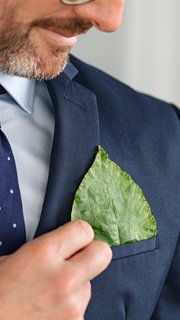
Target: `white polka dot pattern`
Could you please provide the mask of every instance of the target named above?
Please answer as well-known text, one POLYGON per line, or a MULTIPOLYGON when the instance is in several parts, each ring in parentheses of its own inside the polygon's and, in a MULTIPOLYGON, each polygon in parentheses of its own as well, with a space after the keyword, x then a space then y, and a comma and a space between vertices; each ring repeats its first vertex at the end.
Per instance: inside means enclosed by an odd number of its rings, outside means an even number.
POLYGON ((9 254, 15 251, 26 241, 24 220, 23 216, 21 199, 15 163, 11 148, 7 139, 7 138, 0 128, 0 255, 4 255, 9 254))

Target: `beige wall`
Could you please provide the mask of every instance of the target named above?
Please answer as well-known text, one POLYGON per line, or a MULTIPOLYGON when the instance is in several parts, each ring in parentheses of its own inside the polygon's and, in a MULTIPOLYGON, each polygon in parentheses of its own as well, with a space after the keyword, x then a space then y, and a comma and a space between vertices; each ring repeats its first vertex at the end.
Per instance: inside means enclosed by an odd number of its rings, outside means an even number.
POLYGON ((93 30, 88 34, 82 37, 73 52, 78 57, 100 68, 137 89, 151 94, 172 102, 180 106, 180 91, 179 87, 180 71, 180 21, 179 17, 180 9, 180 0, 126 0, 126 4, 123 24, 121 29, 117 32, 112 34, 106 34, 93 30))

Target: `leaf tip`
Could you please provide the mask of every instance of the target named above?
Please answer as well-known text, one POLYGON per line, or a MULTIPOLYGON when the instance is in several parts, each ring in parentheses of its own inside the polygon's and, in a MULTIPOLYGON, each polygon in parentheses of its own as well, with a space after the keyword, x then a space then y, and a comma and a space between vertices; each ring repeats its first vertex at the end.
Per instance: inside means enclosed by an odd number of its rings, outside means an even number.
POLYGON ((98 148, 98 154, 99 154, 101 158, 106 159, 108 159, 108 155, 104 149, 99 145, 98 148))

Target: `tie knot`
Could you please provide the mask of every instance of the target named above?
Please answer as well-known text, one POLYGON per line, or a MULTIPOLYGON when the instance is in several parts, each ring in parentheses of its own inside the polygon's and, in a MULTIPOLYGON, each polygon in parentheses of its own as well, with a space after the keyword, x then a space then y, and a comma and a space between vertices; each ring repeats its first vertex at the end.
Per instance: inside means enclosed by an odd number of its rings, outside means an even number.
POLYGON ((7 92, 0 84, 0 95, 3 94, 5 94, 7 92))

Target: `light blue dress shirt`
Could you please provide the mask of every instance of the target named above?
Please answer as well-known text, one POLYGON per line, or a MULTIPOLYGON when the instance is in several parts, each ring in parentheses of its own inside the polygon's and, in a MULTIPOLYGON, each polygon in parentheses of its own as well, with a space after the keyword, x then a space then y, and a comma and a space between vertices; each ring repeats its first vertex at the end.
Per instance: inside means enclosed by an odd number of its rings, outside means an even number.
POLYGON ((48 91, 44 82, 40 82, 20 77, 12 76, 0 72, 0 84, 6 89, 7 93, 0 96, 0 121, 2 129, 6 135, 11 145, 15 158, 22 200, 24 216, 26 227, 27 240, 32 239, 36 230, 40 217, 48 178, 50 158, 54 132, 54 116, 52 104, 48 91))

